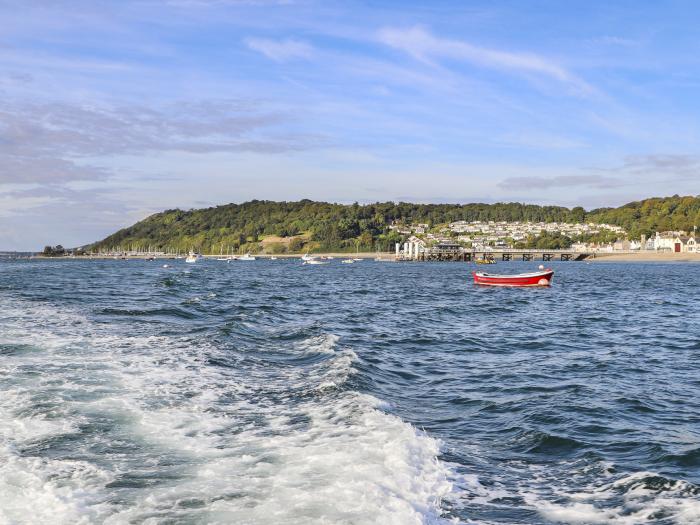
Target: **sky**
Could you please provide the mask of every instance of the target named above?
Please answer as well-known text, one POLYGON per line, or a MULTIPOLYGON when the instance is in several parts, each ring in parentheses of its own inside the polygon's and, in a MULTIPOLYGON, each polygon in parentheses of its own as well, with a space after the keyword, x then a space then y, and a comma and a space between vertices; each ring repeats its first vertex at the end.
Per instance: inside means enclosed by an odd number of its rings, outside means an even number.
POLYGON ((693 1, 500 0, 455 2, 288 0, 0 0, 0 250, 41 250, 45 244, 75 246, 92 242, 163 209, 188 209, 256 199, 295 200, 306 198, 343 203, 389 201, 458 203, 511 201, 597 208, 653 196, 700 195, 700 3, 693 1))

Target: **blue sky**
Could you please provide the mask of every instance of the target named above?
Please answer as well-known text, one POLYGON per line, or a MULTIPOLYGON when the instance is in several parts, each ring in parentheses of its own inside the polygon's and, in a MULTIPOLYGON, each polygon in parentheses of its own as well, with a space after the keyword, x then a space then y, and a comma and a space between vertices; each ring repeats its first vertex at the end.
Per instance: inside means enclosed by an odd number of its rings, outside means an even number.
POLYGON ((481 202, 514 201, 592 207, 615 205, 650 196, 700 193, 700 5, 691 1, 586 1, 360 2, 233 0, 124 0, 120 1, 0 0, 0 249, 39 249, 45 244, 77 245, 95 240, 163 208, 192 208, 254 199, 354 201, 481 202))

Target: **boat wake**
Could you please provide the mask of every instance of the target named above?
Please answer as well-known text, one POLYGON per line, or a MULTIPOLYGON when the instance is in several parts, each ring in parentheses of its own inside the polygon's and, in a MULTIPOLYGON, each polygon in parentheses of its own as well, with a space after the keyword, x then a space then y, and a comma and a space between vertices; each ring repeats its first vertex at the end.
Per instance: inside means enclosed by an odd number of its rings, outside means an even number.
POLYGON ((173 522, 242 523, 440 523, 442 500, 451 490, 447 467, 438 461, 439 443, 383 410, 380 400, 347 388, 357 357, 334 336, 317 328, 287 337, 267 337, 266 344, 251 347, 195 338, 116 332, 115 325, 98 323, 79 312, 19 301, 3 305, 1 341, 3 393, 0 403, 0 521, 15 523, 173 522))

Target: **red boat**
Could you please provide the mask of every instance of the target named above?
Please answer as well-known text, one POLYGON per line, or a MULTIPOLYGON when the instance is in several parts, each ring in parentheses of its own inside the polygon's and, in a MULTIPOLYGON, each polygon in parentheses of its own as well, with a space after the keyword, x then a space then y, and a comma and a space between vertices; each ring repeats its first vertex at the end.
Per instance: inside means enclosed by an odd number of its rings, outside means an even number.
POLYGON ((550 286, 554 271, 550 269, 546 269, 536 272, 519 274, 503 275, 491 274, 483 272, 473 272, 474 283, 479 285, 511 287, 535 287, 550 286))

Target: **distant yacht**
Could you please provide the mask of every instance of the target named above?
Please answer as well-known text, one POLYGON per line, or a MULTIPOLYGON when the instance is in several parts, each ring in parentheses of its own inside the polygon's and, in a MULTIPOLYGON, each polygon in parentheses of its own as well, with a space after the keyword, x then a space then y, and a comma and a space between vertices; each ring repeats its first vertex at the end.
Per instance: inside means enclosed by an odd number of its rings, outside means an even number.
POLYGON ((244 255, 238 258, 239 261, 253 261, 257 259, 248 252, 244 255))
POLYGON ((340 262, 343 264, 352 264, 356 261, 355 260, 351 258, 349 259, 345 259, 340 262))

